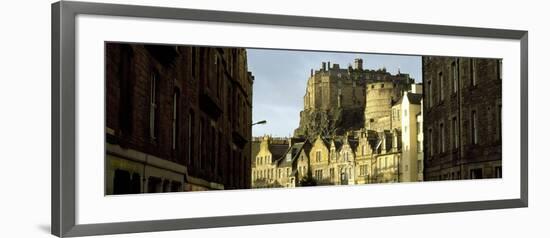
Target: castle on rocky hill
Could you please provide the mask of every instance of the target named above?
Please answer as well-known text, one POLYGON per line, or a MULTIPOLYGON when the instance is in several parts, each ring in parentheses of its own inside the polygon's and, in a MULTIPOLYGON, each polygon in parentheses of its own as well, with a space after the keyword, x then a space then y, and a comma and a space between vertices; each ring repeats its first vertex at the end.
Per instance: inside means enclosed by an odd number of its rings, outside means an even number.
POLYGON ((389 121, 387 117, 392 104, 400 98, 403 92, 411 89, 415 81, 407 74, 399 73, 392 75, 384 69, 372 70, 363 68, 363 59, 354 59, 353 67, 351 63, 347 68, 341 68, 339 64, 332 64, 324 61, 320 70, 311 70, 304 98, 304 109, 300 113, 300 124, 294 133, 294 137, 302 137, 312 140, 318 136, 326 137, 341 136, 347 131, 359 130, 366 127, 375 130, 381 129, 389 121), (381 114, 379 108, 385 108, 381 114), (367 105, 368 100, 372 105, 367 105))

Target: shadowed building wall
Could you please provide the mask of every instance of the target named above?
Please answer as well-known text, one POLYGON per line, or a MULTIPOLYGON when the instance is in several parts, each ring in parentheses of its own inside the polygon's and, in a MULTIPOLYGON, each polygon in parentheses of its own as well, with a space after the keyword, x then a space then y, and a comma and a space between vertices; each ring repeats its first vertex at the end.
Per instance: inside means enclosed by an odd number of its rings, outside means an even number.
POLYGON ((502 83, 501 60, 495 59, 436 57, 423 57, 424 101, 423 109, 424 117, 424 180, 500 178, 502 174, 502 148, 501 144, 502 132, 501 118, 502 102, 502 83))
POLYGON ((250 184, 250 155, 252 91, 253 76, 247 71, 246 50, 238 48, 222 48, 106 43, 106 194, 116 194, 150 192, 166 192, 196 190, 248 188, 250 184))

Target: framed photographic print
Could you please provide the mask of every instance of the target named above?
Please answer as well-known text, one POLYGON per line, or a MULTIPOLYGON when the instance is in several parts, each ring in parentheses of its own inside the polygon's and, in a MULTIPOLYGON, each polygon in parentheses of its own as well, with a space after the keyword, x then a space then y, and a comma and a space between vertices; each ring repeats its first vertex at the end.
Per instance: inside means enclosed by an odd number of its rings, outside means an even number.
POLYGON ((308 17, 63 1, 52 4, 52 233, 60 237, 281 223, 523 207, 527 206, 527 31, 308 17))

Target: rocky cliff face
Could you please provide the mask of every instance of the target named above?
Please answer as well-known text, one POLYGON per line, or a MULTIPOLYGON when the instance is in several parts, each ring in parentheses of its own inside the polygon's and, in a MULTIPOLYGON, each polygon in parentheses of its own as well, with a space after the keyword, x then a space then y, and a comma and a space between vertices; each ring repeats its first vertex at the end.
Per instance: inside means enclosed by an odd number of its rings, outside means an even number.
POLYGON ((306 110, 300 112, 300 125, 294 132, 294 137, 304 137, 313 140, 319 135, 326 137, 330 137, 339 135, 343 135, 346 131, 357 130, 364 126, 363 108, 334 108, 336 109, 325 110, 318 110, 314 109, 306 110))

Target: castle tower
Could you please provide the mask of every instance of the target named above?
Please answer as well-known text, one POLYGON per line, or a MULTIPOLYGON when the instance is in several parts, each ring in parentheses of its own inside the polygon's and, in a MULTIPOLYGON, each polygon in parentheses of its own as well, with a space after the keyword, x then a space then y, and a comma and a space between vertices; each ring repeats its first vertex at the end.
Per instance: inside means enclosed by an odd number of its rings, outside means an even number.
POLYGON ((386 81, 386 82, 367 83, 365 115, 365 127, 368 129, 378 131, 391 130, 391 112, 392 104, 401 97, 402 89, 401 85, 386 81))

